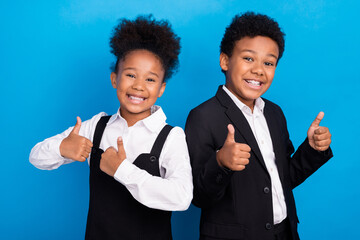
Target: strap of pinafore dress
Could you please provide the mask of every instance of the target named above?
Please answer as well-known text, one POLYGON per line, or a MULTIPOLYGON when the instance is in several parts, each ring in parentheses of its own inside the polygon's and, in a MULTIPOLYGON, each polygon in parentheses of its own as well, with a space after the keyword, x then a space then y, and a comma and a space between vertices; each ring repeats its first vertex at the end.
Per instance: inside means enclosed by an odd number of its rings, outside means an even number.
POLYGON ((154 161, 159 158, 161 152, 164 144, 169 133, 172 130, 173 126, 167 125, 165 125, 159 134, 155 141, 150 153, 151 157, 150 160, 154 160, 154 161))
POLYGON ((94 135, 93 140, 93 148, 99 148, 100 143, 102 138, 103 133, 107 123, 109 120, 111 116, 112 115, 107 115, 109 116, 105 116, 101 117, 97 124, 94 135))

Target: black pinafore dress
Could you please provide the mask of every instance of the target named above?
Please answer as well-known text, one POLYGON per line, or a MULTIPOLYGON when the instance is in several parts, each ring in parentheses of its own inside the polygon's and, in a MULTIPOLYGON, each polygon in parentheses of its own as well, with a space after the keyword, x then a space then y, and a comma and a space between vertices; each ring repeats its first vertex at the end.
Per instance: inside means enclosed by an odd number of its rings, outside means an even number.
MULTIPOLYGON (((149 208, 135 200, 126 187, 112 177, 101 171, 100 166, 100 161, 103 150, 99 148, 102 136, 107 123, 111 116, 104 116, 98 122, 95 130, 90 161, 90 197, 85 239, 88 240, 105 240, 109 239, 124 240, 138 240, 142 239, 151 240, 167 240, 172 239, 171 228, 171 212, 149 208)), ((154 144, 150 153, 144 153, 138 156, 133 164, 146 171, 152 175, 160 177, 159 164, 159 157, 166 138, 173 127, 166 124, 159 134, 154 144)))

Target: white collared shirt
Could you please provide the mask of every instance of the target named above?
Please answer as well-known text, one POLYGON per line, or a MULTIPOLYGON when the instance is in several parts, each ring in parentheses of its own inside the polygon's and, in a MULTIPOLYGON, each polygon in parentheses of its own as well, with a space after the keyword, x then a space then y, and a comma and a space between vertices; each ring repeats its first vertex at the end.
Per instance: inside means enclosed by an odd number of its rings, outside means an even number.
POLYGON ((284 197, 282 185, 280 180, 277 167, 275 161, 275 155, 271 138, 269 130, 263 111, 264 111, 265 103, 261 98, 256 98, 253 113, 250 108, 243 103, 232 93, 223 85, 223 89, 230 97, 239 109, 240 109, 247 120, 251 128, 261 152, 267 169, 271 179, 272 194, 273 204, 274 224, 277 224, 283 221, 287 216, 285 199, 284 197))
MULTIPOLYGON (((136 200, 145 205, 151 208, 172 211, 179 211, 186 210, 189 206, 191 202, 193 189, 191 168, 190 164, 188 151, 184 131, 179 127, 174 127, 169 134, 164 145, 159 158, 160 172, 161 177, 152 176, 147 172, 137 167, 133 163, 138 156, 143 153, 150 153, 152 147, 155 140, 162 129, 166 124, 166 117, 161 108, 157 106, 153 106, 151 110, 151 115, 128 128, 126 120, 120 116, 119 111, 110 118, 106 127, 99 147, 104 151, 111 146, 117 149, 117 137, 122 136, 127 159, 122 162, 115 173, 114 178, 125 186, 136 200)), ((50 170, 55 169, 64 164, 70 163, 75 161, 61 157, 59 148, 62 141, 72 131, 73 127, 71 127, 62 133, 47 139, 37 144, 32 150, 30 154, 30 161, 36 168, 50 170)), ((78 134, 92 140, 97 123, 102 116, 106 116, 106 113, 102 112, 82 123, 78 134)))

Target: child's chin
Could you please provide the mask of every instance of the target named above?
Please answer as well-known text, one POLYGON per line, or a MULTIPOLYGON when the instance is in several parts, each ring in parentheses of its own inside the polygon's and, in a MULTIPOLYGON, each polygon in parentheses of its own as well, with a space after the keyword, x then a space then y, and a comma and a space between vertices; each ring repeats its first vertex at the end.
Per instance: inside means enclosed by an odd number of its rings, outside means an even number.
POLYGON ((141 114, 150 115, 151 113, 151 109, 149 108, 136 108, 132 109, 129 109, 128 112, 134 115, 143 115, 141 114))

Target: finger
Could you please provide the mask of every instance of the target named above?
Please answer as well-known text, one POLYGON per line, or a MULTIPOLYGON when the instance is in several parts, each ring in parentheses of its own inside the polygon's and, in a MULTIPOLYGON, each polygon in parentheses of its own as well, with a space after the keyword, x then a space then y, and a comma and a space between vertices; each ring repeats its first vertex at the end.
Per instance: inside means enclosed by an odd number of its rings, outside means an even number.
POLYGON ((81 120, 79 116, 77 116, 77 121, 72 131, 72 133, 79 134, 79 133, 81 126, 81 120))
POLYGON ((86 161, 86 157, 82 155, 79 157, 79 161, 82 162, 86 161))
POLYGON ((249 164, 249 158, 243 157, 245 158, 241 158, 239 159, 237 164, 240 165, 245 165, 249 164))
POLYGON ((315 142, 319 141, 328 140, 326 139, 331 139, 331 134, 322 134, 320 135, 314 135, 314 138, 315 142))
POLYGON ((124 148, 123 141, 122 137, 118 137, 117 141, 118 151, 118 155, 123 158, 126 156, 125 150, 124 148))
POLYGON ((324 146, 328 147, 331 143, 331 139, 324 139, 326 140, 316 141, 315 142, 315 146, 318 147, 326 147, 324 146))
POLYGON ((93 147, 93 143, 88 139, 86 139, 87 141, 86 142, 86 146, 92 148, 93 147))
POLYGON ((81 156, 86 159, 89 157, 89 153, 85 151, 84 151, 81 156))
POLYGON ((235 130, 232 124, 230 124, 227 126, 228 132, 228 133, 227 137, 225 141, 233 143, 235 142, 235 138, 234 133, 235 135, 235 130))
POLYGON ((249 163, 250 156, 251 156, 249 152, 240 152, 242 153, 238 153, 230 158, 230 164, 235 165, 245 165, 249 163))
POLYGON ((244 159, 249 159, 251 156, 250 152, 241 152, 238 156, 239 158, 244 159))
POLYGON ((317 128, 314 132, 316 135, 320 135, 324 134, 329 133, 329 129, 326 127, 321 127, 317 128))
POLYGON ((103 154, 106 152, 113 152, 117 153, 117 150, 112 146, 111 146, 107 148, 103 154))
POLYGON ((82 145, 81 145, 83 149, 91 149, 93 146, 92 142, 86 138, 85 137, 81 137, 82 143, 82 145))
POLYGON ((87 147, 83 150, 88 154, 91 153, 92 148, 91 147, 87 147))
POLYGON ((245 169, 245 165, 235 165, 231 167, 231 170, 236 171, 241 171, 245 169))
POLYGON ((329 147, 329 145, 321 147, 316 147, 316 150, 321 151, 326 151, 329 147))
POLYGON ((315 133, 314 135, 314 139, 315 141, 319 141, 327 139, 331 139, 331 135, 332 136, 330 132, 326 131, 325 133, 315 133))
POLYGON ((248 154, 251 150, 250 146, 246 144, 240 144, 239 142, 238 147, 239 145, 239 150, 243 152, 248 152, 248 154))
POLYGON ((315 119, 312 123, 311 126, 314 127, 319 127, 320 123, 324 116, 324 112, 319 112, 319 113, 315 119))

